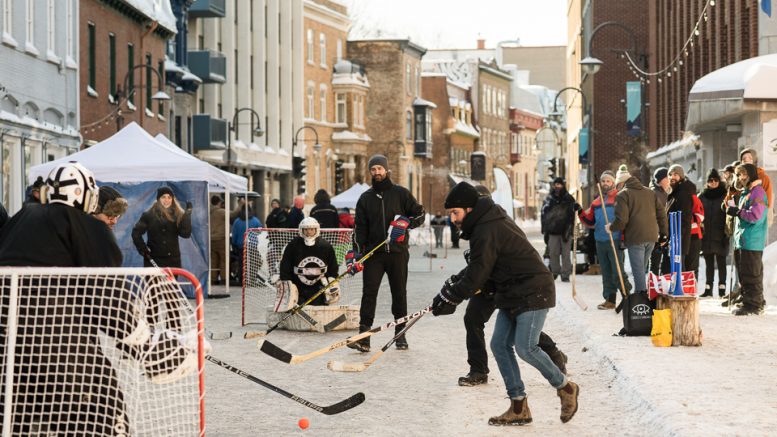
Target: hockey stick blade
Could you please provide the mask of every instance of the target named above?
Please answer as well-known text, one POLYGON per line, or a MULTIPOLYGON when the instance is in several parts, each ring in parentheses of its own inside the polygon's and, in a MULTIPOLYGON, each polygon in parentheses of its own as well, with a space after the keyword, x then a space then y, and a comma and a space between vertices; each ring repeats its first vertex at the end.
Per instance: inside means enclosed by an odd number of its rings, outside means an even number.
POLYGON ((573 293, 573 299, 580 308, 584 311, 588 310, 588 306, 577 293, 573 293))
MULTIPOLYGON (((317 326, 318 322, 303 310, 301 308, 297 313, 304 321, 311 325, 315 332, 328 332, 327 325, 323 327, 317 326)), ((248 331, 244 333, 243 339, 248 339, 254 339, 253 338, 266 336, 270 331, 248 331)), ((335 319, 332 323, 339 319, 335 319)))
POLYGON ((288 364, 297 364, 311 359, 370 336, 389 328, 414 320, 431 311, 431 305, 427 307, 401 318, 361 333, 336 342, 330 345, 315 351, 302 355, 293 355, 277 346, 267 340, 259 340, 258 345, 259 349, 265 353, 275 358, 288 364))
POLYGON ((344 400, 328 406, 320 406, 300 397, 264 381, 237 368, 231 365, 209 355, 205 355, 205 359, 229 371, 245 378, 266 388, 292 400, 304 406, 312 409, 326 415, 334 415, 351 409, 359 405, 365 401, 366 397, 361 391, 344 400))
POLYGON ((211 340, 215 340, 217 341, 222 340, 226 340, 232 338, 233 333, 230 331, 225 332, 215 333, 212 331, 207 331, 208 337, 211 340))
POLYGON ((343 323, 346 322, 347 318, 345 314, 341 314, 341 315, 325 325, 324 330, 325 332, 329 332, 343 323))

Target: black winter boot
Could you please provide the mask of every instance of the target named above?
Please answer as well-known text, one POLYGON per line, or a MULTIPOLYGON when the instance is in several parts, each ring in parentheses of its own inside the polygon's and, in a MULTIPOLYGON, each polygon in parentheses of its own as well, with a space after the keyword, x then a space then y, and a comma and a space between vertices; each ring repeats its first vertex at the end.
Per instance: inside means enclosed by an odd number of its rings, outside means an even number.
MULTIPOLYGON (((397 339, 395 343, 395 346, 397 350, 407 350, 409 347, 408 343, 404 334, 398 338, 397 339)), ((395 327, 395 335, 396 335, 407 325, 403 325, 395 327)))
MULTIPOLYGON (((356 342, 347 344, 347 347, 357 350, 360 352, 365 353, 370 351, 370 337, 366 337, 356 342)), ((364 325, 360 325, 359 329, 359 333, 367 332, 371 327, 364 325)))
POLYGON ((718 294, 720 298, 723 298, 725 296, 726 292, 726 285, 724 284, 719 284, 718 287, 718 294))
POLYGON ((472 371, 471 371, 465 376, 459 378, 458 383, 461 386, 474 386, 478 385, 487 384, 488 380, 488 374, 472 371))
POLYGON ((708 283, 705 286, 705 290, 703 294, 699 297, 711 297, 713 296, 712 289, 712 284, 708 283))

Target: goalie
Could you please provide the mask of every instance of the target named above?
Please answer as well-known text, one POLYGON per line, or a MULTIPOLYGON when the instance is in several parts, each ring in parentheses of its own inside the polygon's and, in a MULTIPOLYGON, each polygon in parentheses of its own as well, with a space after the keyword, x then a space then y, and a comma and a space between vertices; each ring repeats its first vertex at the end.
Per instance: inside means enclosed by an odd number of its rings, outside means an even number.
MULTIPOLYGON (((284 249, 280 265, 280 280, 276 283, 277 293, 275 311, 279 312, 286 311, 292 308, 299 302, 305 302, 338 276, 338 265, 335 252, 330 243, 320 237, 320 225, 316 219, 309 217, 302 220, 298 228, 299 235, 290 241, 284 249)), ((316 298, 310 305, 331 305, 337 303, 340 298, 340 287, 336 284, 316 298)))

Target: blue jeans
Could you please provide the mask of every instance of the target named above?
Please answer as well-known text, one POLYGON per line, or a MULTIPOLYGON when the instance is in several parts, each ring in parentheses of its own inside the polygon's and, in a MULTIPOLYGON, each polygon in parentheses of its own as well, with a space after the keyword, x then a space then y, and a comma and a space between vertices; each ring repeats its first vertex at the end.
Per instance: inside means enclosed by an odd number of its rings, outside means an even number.
POLYGON ((629 259, 634 281, 635 291, 647 291, 646 275, 648 270, 648 266, 655 243, 653 242, 649 242, 647 243, 642 243, 629 246, 627 248, 629 259))
POLYGON ((558 389, 566 385, 567 381, 566 377, 552 361, 548 355, 538 347, 539 338, 549 309, 524 312, 512 318, 509 310, 499 309, 491 342, 491 349, 505 384, 510 399, 526 396, 524 383, 521 378, 520 371, 515 353, 523 360, 537 369, 553 387, 558 389))
MULTIPOLYGON (((616 302, 617 292, 620 287, 620 279, 618 275, 618 266, 616 266, 616 255, 622 274, 624 266, 624 254, 622 250, 618 250, 615 254, 612 249, 612 244, 608 241, 602 242, 596 240, 596 251, 601 271, 603 286, 603 296, 605 300, 614 303, 616 302)), ((625 288, 624 293, 628 294, 630 285, 625 277, 624 284, 625 288)))

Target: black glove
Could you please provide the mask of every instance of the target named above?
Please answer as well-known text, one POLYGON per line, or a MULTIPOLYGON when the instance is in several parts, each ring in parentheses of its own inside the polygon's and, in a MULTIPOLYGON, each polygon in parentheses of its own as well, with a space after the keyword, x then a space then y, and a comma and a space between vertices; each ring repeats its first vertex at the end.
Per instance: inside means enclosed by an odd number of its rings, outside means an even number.
POLYGON ((143 247, 143 248, 139 250, 140 255, 146 259, 151 259, 151 253, 150 249, 146 246, 143 247))
POLYGON ((669 239, 667 235, 661 235, 659 236, 658 245, 661 246, 665 246, 668 242, 669 239))
POLYGON ((192 210, 193 206, 191 202, 189 201, 187 201, 186 204, 186 210, 192 210))
POLYGON ((451 289, 453 285, 461 279, 459 275, 453 274, 455 275, 450 276, 444 283, 444 287, 442 288, 446 288, 449 290, 451 289))
POLYGON ((582 206, 578 203, 576 202, 573 207, 575 212, 578 212, 582 210, 582 206))
POLYGON ((470 249, 466 249, 463 253, 464 258, 466 263, 469 264, 470 262, 470 249))
POLYGON ((433 300, 432 305, 432 312, 434 316, 447 315, 454 313, 458 304, 462 303, 462 299, 456 296, 448 287, 446 282, 440 292, 433 300))
POLYGON ((543 234, 544 239, 544 243, 547 245, 549 241, 549 234, 543 234))
POLYGON ((740 209, 739 207, 733 206, 729 206, 726 211, 726 214, 733 217, 737 217, 739 215, 740 209))

